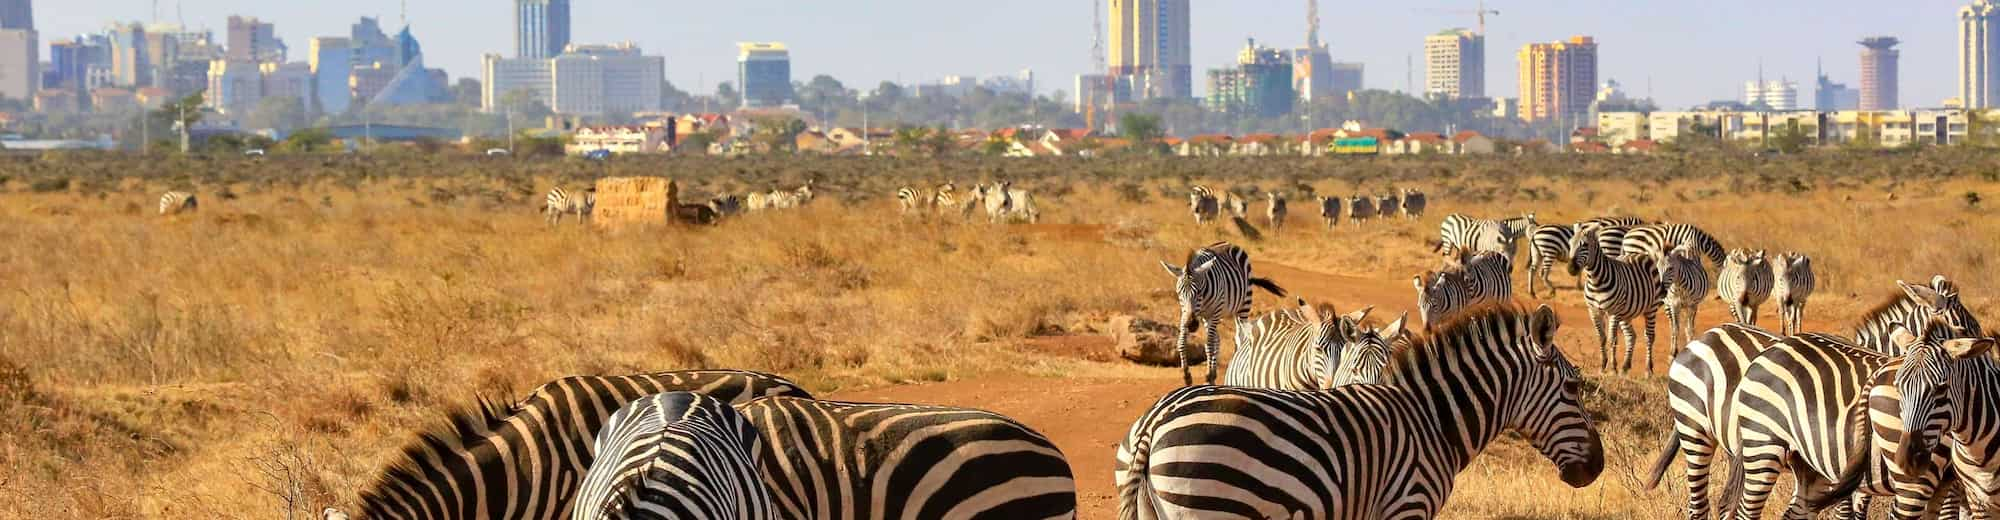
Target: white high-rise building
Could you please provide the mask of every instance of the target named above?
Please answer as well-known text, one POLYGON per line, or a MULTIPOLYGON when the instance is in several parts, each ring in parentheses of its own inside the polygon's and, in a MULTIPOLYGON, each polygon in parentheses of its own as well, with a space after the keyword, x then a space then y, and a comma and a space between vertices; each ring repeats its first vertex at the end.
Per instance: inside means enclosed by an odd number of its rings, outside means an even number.
POLYGON ((628 42, 614 45, 590 45, 572 44, 560 55, 550 59, 503 58, 493 53, 483 57, 483 107, 489 111, 500 110, 506 96, 513 91, 524 91, 559 114, 574 115, 624 114, 659 110, 664 77, 664 57, 643 55, 636 45, 628 42))
POLYGON ((548 59, 520 58, 504 58, 498 54, 485 54, 482 60, 482 108, 490 113, 504 110, 503 101, 511 93, 520 91, 546 106, 553 106, 553 83, 551 66, 552 62, 548 59))
POLYGON ((1463 29, 1452 29, 1426 37, 1425 44, 1427 69, 1424 92, 1428 95, 1445 99, 1476 98, 1484 97, 1484 36, 1475 32, 1463 29))
POLYGON ((1743 102, 1747 105, 1754 105, 1760 103, 1767 105, 1770 109, 1784 111, 1799 109, 1798 101, 1797 86, 1795 82, 1784 80, 1773 80, 1764 82, 1755 81, 1745 82, 1743 102))
POLYGON ((31 101, 42 84, 37 32, 32 29, 0 29, 0 96, 16 100, 31 101))
POLYGON ((1989 108, 2000 107, 2000 4, 1986 0, 1977 0, 1961 9, 1958 14, 1959 32, 1958 95, 1965 108, 1989 108))

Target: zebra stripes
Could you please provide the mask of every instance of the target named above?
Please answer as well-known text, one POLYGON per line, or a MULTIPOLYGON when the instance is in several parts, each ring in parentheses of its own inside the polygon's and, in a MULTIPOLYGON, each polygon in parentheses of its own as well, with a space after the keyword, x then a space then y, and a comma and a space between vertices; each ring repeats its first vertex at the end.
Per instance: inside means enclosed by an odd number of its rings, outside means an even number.
POLYGON ((578 492, 572 520, 629 519, 775 519, 776 507, 759 474, 760 438, 757 430, 728 403, 709 396, 685 391, 644 396, 609 416, 592 450, 597 455, 584 476, 578 492))
POLYGON ((726 370, 699 370, 622 376, 584 376, 563 378, 541 385, 520 402, 506 407, 483 402, 475 409, 453 415, 450 429, 422 434, 404 449, 402 456, 359 494, 363 519, 474 519, 497 518, 556 519, 568 517, 580 478, 594 461, 593 440, 609 416, 637 398, 663 392, 692 391, 734 404, 765 396, 808 396, 804 390, 782 377, 755 372, 726 370))
POLYGON ((1300 392, 1234 387, 1187 387, 1166 395, 1139 418, 1118 448, 1116 467, 1121 519, 1232 517, 1328 519, 1430 518, 1443 508, 1453 489, 1455 477, 1502 433, 1517 432, 1560 469, 1562 480, 1575 488, 1590 485, 1603 470, 1604 457, 1597 433, 1578 401, 1582 379, 1554 343, 1559 321, 1546 305, 1532 312, 1501 305, 1472 310, 1396 354, 1384 371, 1382 384, 1344 386, 1324 391, 1300 392))
POLYGON ((1423 192, 1416 190, 1406 188, 1402 190, 1402 210, 1403 216, 1407 219, 1416 219, 1421 218, 1427 206, 1427 197, 1423 192))
POLYGON ((1772 263, 1773 275, 1773 285, 1770 298, 1778 303, 1782 330, 1785 335, 1792 335, 1802 332, 1802 321, 1807 300, 1814 291, 1815 279, 1809 257, 1803 254, 1794 252, 1787 252, 1780 255, 1776 262, 1772 263))
MULTIPOLYGON (((1666 253, 1656 265, 1659 279, 1665 290, 1661 306, 1665 310, 1669 323, 1669 346, 1676 349, 1688 341, 1692 341, 1701 302, 1707 298, 1712 288, 1712 283, 1701 260, 1689 245, 1683 244, 1666 253)), ((1787 330, 1787 334, 1795 333, 1787 330)))
POLYGON ((1320 215, 1324 221, 1327 229, 1331 231, 1338 225, 1341 215, 1341 199, 1337 197, 1319 197, 1320 215))
POLYGON ((1650 490, 1656 488, 1678 453, 1686 464, 1687 519, 1706 520, 1712 518, 1709 490, 1709 479, 1719 444, 1720 428, 1730 417, 1729 405, 1747 367, 1757 355, 1782 339, 1767 331, 1742 324, 1724 324, 1709 330, 1701 337, 1687 344, 1674 358, 1669 368, 1667 397, 1675 426, 1668 432, 1664 445, 1643 484, 1643 489, 1650 490))
MULTIPOLYGON (((1835 483, 1861 483, 1862 473, 1875 482, 1897 481, 1901 484, 1863 491, 1896 493, 1897 511, 1906 511, 1911 502, 1920 513, 1938 486, 1937 477, 1885 462, 1872 454, 1867 414, 1860 404, 1877 370, 1888 364, 1893 358, 1838 342, 1810 342, 1788 337, 1760 353, 1745 370, 1742 381, 1721 417, 1726 417, 1718 438, 1736 459, 1730 480, 1740 484, 1742 492, 1735 518, 1759 518, 1780 474, 1790 471, 1797 481, 1786 518, 1806 518, 1854 490, 1835 483)), ((1850 507, 1865 507, 1866 497, 1859 497, 1850 507)))
POLYGON ((1073 519, 1076 513, 1075 486, 1068 461, 1047 437, 1002 415, 972 409, 914 405, 848 403, 775 396, 737 406, 764 439, 761 455, 763 480, 777 502, 780 517, 802 519, 977 518, 1073 519))
POLYGON ((1557 261, 1568 263, 1570 256, 1569 244, 1575 232, 1574 227, 1557 225, 1543 225, 1535 228, 1531 235, 1528 254, 1528 286, 1531 297, 1540 297, 1536 283, 1538 279, 1548 289, 1551 298, 1557 293, 1549 275, 1557 261))
POLYGON ((933 200, 925 198, 919 191, 911 187, 905 186, 898 189, 896 194, 896 198, 899 202, 903 214, 907 215, 921 212, 927 209, 925 205, 933 200))
POLYGON ((159 214, 163 216, 188 212, 195 212, 198 208, 198 200, 194 194, 182 191, 169 191, 162 195, 159 201, 159 214))
POLYGON ((1191 188, 1189 195, 1189 206, 1197 224, 1203 224, 1215 220, 1219 214, 1220 206, 1218 199, 1206 186, 1196 185, 1191 188))
POLYGON ((1891 355, 1902 355, 1903 351, 1892 341, 1893 331, 1898 326, 1910 330, 1920 330, 1934 317, 1941 317, 1946 323, 1959 330, 1959 337, 1976 337, 1984 334, 1979 322, 1960 300, 1958 286, 1941 275, 1935 275, 1929 285, 1910 284, 1899 280, 1897 284, 1903 290, 1903 296, 1892 299, 1867 312, 1855 333, 1855 343, 1865 348, 1891 355))
POLYGON ((1193 385, 1193 378, 1188 368, 1187 337, 1197 330, 1206 328, 1206 343, 1207 383, 1213 384, 1216 380, 1220 340, 1218 330, 1224 317, 1233 316, 1238 327, 1248 320, 1252 298, 1251 287, 1256 286, 1282 298, 1284 290, 1271 281, 1253 276, 1248 254, 1233 244, 1218 242, 1191 252, 1184 265, 1176 266, 1162 260, 1161 265, 1174 278, 1177 296, 1181 311, 1176 338, 1176 348, 1184 378, 1184 384, 1193 385))
POLYGON ((1300 300, 1298 309, 1274 311, 1238 328, 1235 353, 1224 376, 1225 385, 1289 390, 1309 390, 1329 388, 1353 382, 1373 382, 1388 351, 1390 338, 1400 334, 1403 326, 1401 318, 1382 329, 1369 329, 1361 325, 1370 309, 1364 309, 1327 320, 1317 307, 1300 300))
MULTIPOLYGON (((1897 370, 1892 374, 1878 373, 1867 398, 1877 451, 1891 453, 1891 466, 1922 474, 1942 471, 1932 453, 1947 451, 1950 469, 1966 486, 1961 497, 1977 497, 1977 505, 1991 511, 1991 497, 2000 494, 2000 438, 1993 435, 2000 427, 2000 367, 1988 356, 1995 344, 1992 338, 1954 338, 1957 328, 1940 317, 1914 335, 1898 328, 1896 341, 1907 353, 1887 368, 1897 370), (1924 424, 1917 435, 1907 434, 1910 424, 1924 424)), ((1922 515, 1921 510, 1899 499, 1897 506, 1899 516, 1922 515)), ((1908 477, 1896 482, 1908 486, 1908 477)))
POLYGON ((1740 323, 1755 325, 1757 309, 1770 295, 1773 285, 1772 272, 1763 251, 1750 252, 1739 249, 1730 252, 1722 265, 1717 284, 1717 297, 1727 303, 1734 319, 1740 323))
POLYGON ((970 206, 960 199, 954 183, 947 182, 938 186, 934 190, 930 204, 939 215, 949 215, 954 209, 958 209, 962 204, 970 206))
POLYGON ((1630 371, 1635 344, 1631 320, 1644 318, 1643 336, 1647 345, 1647 372, 1653 371, 1657 314, 1666 293, 1654 261, 1644 258, 1621 259, 1607 255, 1599 247, 1599 229, 1588 229, 1573 237, 1573 264, 1581 271, 1581 283, 1594 330, 1600 341, 1601 369, 1609 370, 1615 358, 1609 342, 1609 330, 1614 328, 1620 332, 1624 346, 1624 360, 1621 371, 1630 371))
POLYGON ((1528 213, 1520 217, 1502 220, 1481 220, 1461 214, 1449 214, 1440 225, 1438 251, 1447 256, 1465 255, 1477 252, 1494 252, 1504 254, 1510 259, 1518 256, 1518 239, 1537 227, 1535 214, 1528 213))
POLYGON ((1267 192, 1267 222, 1275 234, 1281 232, 1287 217, 1288 209, 1288 201, 1277 192, 1267 192))
POLYGON ((1039 211, 1036 207, 1031 193, 1023 189, 1013 189, 1011 181, 1003 181, 995 185, 980 185, 975 188, 986 209, 990 221, 995 223, 1005 220, 1024 220, 1031 223, 1039 222, 1039 211))
POLYGON ((1719 267, 1725 259, 1725 248, 1709 234, 1695 226, 1687 224, 1659 224, 1632 227, 1625 231, 1618 249, 1618 256, 1631 257, 1635 255, 1644 256, 1657 260, 1663 258, 1668 251, 1680 245, 1688 245, 1719 267))
POLYGON ((594 209, 595 199, 595 187, 579 192, 571 192, 555 186, 546 196, 543 211, 549 224, 558 225, 564 214, 573 213, 577 218, 579 223, 583 222, 590 216, 594 209))
POLYGON ((1418 294, 1418 306, 1421 318, 1427 327, 1443 322, 1459 310, 1486 303, 1504 302, 1511 299, 1511 262, 1503 253, 1481 252, 1462 264, 1450 265, 1442 272, 1421 274, 1413 281, 1418 294))

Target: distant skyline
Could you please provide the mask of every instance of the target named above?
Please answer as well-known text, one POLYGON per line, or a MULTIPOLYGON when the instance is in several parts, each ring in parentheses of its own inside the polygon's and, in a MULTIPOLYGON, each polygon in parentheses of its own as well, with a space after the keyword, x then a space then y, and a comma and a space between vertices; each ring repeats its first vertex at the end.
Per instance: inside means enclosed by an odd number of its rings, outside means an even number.
MULTIPOLYGON (((1904 106, 1935 106, 1956 94, 1957 12, 1964 0, 1819 0, 1596 2, 1577 0, 1487 0, 1501 15, 1488 18, 1486 83, 1491 97, 1516 97, 1514 54, 1523 44, 1589 34, 1601 44, 1600 79, 1616 79, 1636 98, 1652 94, 1666 109, 1711 101, 1740 99, 1743 81, 1756 78, 1760 60, 1767 79, 1789 78, 1809 90, 1817 58, 1837 83, 1859 84, 1859 39, 1880 34, 1901 39, 1901 99, 1904 106)), ((668 79, 683 91, 708 92, 734 78, 737 41, 785 41, 792 49, 794 80, 828 73, 853 88, 868 89, 882 81, 929 82, 947 75, 997 76, 1033 68, 1040 91, 1070 90, 1073 76, 1090 69, 1092 0, 1035 0, 939 3, 916 0, 867 0, 840 4, 807 0, 740 0, 733 2, 610 2, 573 0, 572 40, 577 43, 635 42, 649 53, 665 56, 668 79)), ((1322 0, 1322 36, 1335 60, 1366 63, 1366 88, 1401 91, 1407 75, 1422 90, 1423 38, 1445 28, 1475 26, 1471 1, 1422 0, 1405 5, 1322 0)), ((478 77, 482 53, 514 54, 513 0, 424 0, 408 4, 410 22, 425 48, 426 62, 459 78, 478 77)), ((1247 37, 1281 48, 1303 45, 1305 0, 1195 0, 1191 5, 1194 68, 1199 71, 1232 63, 1247 37)), ((225 33, 228 15, 254 16, 277 25, 277 33, 292 49, 303 49, 311 36, 344 36, 357 16, 378 16, 390 32, 400 28, 398 0, 277 3, 253 0, 184 1, 181 10, 188 26, 225 33)), ((33 14, 43 42, 101 30, 112 21, 150 21, 152 0, 69 0, 56 9, 43 0, 33 14)), ((160 0, 160 21, 175 22, 175 0, 160 0)))

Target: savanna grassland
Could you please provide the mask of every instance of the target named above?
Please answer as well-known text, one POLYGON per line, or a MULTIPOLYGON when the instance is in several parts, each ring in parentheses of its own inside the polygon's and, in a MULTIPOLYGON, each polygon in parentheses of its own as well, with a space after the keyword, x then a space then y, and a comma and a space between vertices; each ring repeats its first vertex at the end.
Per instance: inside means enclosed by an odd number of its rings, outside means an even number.
MULTIPOLYGON (((1731 247, 1807 252, 1820 276, 1807 328, 1842 332, 1860 311, 1889 295, 1895 281, 1949 274, 1981 316, 1995 315, 2000 226, 1983 198, 2000 194, 2000 157, 1979 151, 1935 150, 1878 155, 1442 158, 1362 159, 1126 159, 1056 160, 825 158, 538 160, 447 155, 396 157, 145 158, 79 154, 0 157, 0 518, 269 518, 346 505, 411 435, 479 396, 505 400, 558 376, 724 366, 780 372, 827 396, 895 395, 997 409, 1051 432, 1075 464, 1086 519, 1110 516, 1110 444, 1179 374, 1117 360, 1097 323, 1116 313, 1166 320, 1175 312, 1168 280, 1156 263, 1220 238, 1244 244, 1263 273, 1307 298, 1394 315, 1413 303, 1410 276, 1437 264, 1425 245, 1446 213, 1502 218, 1532 211, 1544 224, 1612 214, 1699 224, 1731 247), (598 231, 569 221, 551 229, 536 212, 553 185, 576 188, 604 175, 664 175, 682 182, 684 196, 746 192, 814 180, 820 198, 804 209, 752 214, 714 226, 598 231), (898 215, 892 195, 898 187, 1002 180, 1035 190, 1043 217, 1035 226, 898 215), (1323 229, 1310 195, 1381 194, 1400 187, 1423 188, 1431 200, 1426 217, 1323 229), (1186 212, 1185 187, 1196 182, 1249 195, 1262 240, 1245 239, 1233 225, 1196 226, 1186 212), (169 189, 193 190, 202 200, 198 213, 157 216, 157 197, 169 189), (1275 234, 1261 217, 1266 190, 1292 197, 1290 226, 1275 234)), ((1599 417, 1610 465, 1595 486, 1571 491, 1524 442, 1503 441, 1464 474, 1447 514, 1459 518, 1666 518, 1679 516, 1677 477, 1653 492, 1638 487, 1668 421, 1661 376, 1602 374, 1572 277, 1557 272, 1565 351, 1592 377, 1587 405, 1599 417)), ((1701 309, 1704 328, 1727 311, 1714 301, 1701 309)))

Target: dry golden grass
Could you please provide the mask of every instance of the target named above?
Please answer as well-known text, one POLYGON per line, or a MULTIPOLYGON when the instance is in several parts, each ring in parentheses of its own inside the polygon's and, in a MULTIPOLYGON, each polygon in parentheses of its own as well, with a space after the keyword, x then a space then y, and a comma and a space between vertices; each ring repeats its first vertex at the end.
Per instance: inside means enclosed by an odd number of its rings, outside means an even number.
MULTIPOLYGON (((534 213, 540 190, 595 173, 564 162, 537 178, 455 175, 346 177, 318 175, 288 184, 96 175, 55 190, 34 175, 0 179, 0 469, 0 518, 264 518, 346 502, 412 432, 477 394, 508 397, 558 375, 649 371, 708 366, 783 372, 819 392, 913 382, 1022 376, 1172 377, 1160 370, 1041 354, 1021 347, 1037 336, 1075 332, 1075 323, 1115 312, 1163 318, 1172 312, 1171 294, 1154 259, 1180 259, 1187 249, 1235 233, 1193 225, 1178 195, 1187 181, 1271 189, 1306 182, 1323 194, 1419 186, 1431 194, 1431 216, 1326 232, 1301 199, 1285 234, 1248 245, 1259 261, 1380 283, 1346 293, 1302 296, 1370 301, 1392 311, 1410 306, 1409 275, 1435 265, 1423 244, 1447 212, 1499 217, 1533 209, 1544 223, 1614 213, 1697 223, 1733 246, 1812 253, 1821 283, 1807 320, 1837 330, 1901 279, 1946 273, 1959 280, 1974 311, 1991 316, 1998 220, 1962 201, 1965 191, 1993 191, 2000 183, 1960 178, 1912 184, 1852 177, 1797 193, 1731 187, 1749 174, 1643 182, 1521 175, 1488 178, 1467 175, 1343 176, 1281 160, 1267 177, 1234 173, 1243 163, 1194 161, 1151 177, 1058 176, 1035 179, 1045 224, 1033 227, 894 217, 893 186, 943 177, 957 165, 898 164, 902 177, 841 177, 809 163, 749 162, 702 184, 734 188, 821 173, 831 194, 805 210, 754 215, 713 228, 671 228, 604 234, 570 223, 552 230, 534 213), (161 190, 199 184, 201 213, 164 219, 150 212, 161 190)), ((1464 518, 1677 517, 1680 491, 1636 489, 1668 422, 1657 377, 1596 377, 1588 406, 1600 414, 1610 465, 1596 486, 1569 491, 1530 448, 1505 441, 1464 474, 1449 512, 1464 518)), ((1580 365, 1595 366, 1587 326, 1571 321, 1564 344, 1580 365)), ((1576 303, 1569 277, 1557 273, 1561 302, 1576 303)), ((1705 304, 1704 325, 1726 312, 1705 304)), ((1447 161, 1434 165, 1440 173, 1469 165, 1447 161)))

